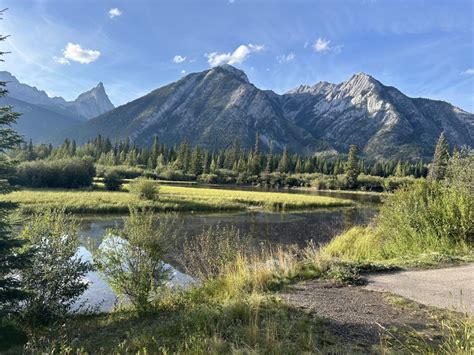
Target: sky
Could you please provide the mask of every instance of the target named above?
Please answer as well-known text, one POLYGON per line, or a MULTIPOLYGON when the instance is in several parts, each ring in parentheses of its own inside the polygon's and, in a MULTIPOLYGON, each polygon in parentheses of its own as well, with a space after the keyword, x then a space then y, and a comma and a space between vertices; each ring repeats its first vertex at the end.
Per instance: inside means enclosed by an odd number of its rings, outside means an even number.
POLYGON ((102 80, 111 100, 116 105, 121 105, 188 74, 208 69, 216 65, 227 63, 244 70, 253 84, 260 88, 282 93, 302 84, 313 84, 319 81, 339 83, 359 72, 370 74, 384 84, 396 87, 409 96, 444 100, 470 112, 474 112, 474 0, 468 0, 191 0, 0 0, 0 8, 8 8, 0 22, 0 33, 10 35, 6 42, 0 43, 0 50, 11 52, 0 65, 0 70, 8 70, 21 81, 44 90, 51 96, 62 96, 70 101, 102 80))

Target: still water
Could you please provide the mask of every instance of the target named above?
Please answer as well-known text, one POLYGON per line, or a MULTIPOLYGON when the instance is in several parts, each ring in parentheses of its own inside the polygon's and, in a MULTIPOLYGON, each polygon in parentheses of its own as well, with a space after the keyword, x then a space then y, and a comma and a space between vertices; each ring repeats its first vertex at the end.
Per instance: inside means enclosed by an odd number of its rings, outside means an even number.
MULTIPOLYGON (((237 227, 243 235, 248 235, 256 246, 261 243, 274 246, 281 245, 294 245, 303 246, 312 239, 316 244, 323 244, 328 242, 336 235, 352 226, 368 224, 377 213, 378 205, 373 197, 364 195, 352 195, 336 196, 338 193, 318 192, 318 194, 330 195, 335 197, 352 198, 358 202, 354 207, 319 209, 306 212, 270 212, 257 210, 235 213, 198 213, 183 213, 178 215, 180 232, 184 236, 191 237, 200 233, 211 226, 220 225, 232 225, 237 227)), ((123 216, 90 216, 83 218, 80 227, 80 233, 83 244, 79 254, 85 259, 92 260, 91 249, 100 245, 108 229, 121 226, 123 222, 123 216)), ((80 300, 88 305, 96 307, 102 311, 109 311, 113 306, 116 298, 112 290, 97 272, 92 272, 87 275, 89 288, 80 300)), ((184 286, 191 281, 186 276, 171 266, 174 275, 172 281, 175 285, 184 286)))

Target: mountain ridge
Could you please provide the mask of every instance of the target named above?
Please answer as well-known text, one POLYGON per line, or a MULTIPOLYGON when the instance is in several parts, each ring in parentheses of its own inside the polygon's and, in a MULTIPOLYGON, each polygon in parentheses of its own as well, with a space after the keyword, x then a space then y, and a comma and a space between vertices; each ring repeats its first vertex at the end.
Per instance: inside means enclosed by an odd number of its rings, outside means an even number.
POLYGON ((395 87, 387 86, 366 73, 355 73, 348 80, 338 84, 322 82, 311 85, 302 85, 281 95, 269 90, 261 90, 250 82, 245 72, 230 65, 222 65, 199 72, 189 74, 176 81, 156 89, 145 95, 85 122, 70 127, 55 135, 56 144, 66 137, 82 143, 100 134, 113 139, 129 138, 137 144, 149 145, 156 134, 165 143, 173 145, 185 139, 191 144, 211 149, 226 148, 238 138, 243 148, 250 149, 254 145, 256 133, 260 135, 263 149, 283 150, 286 145, 291 151, 306 154, 318 154, 346 152, 350 144, 357 144, 365 156, 376 159, 429 159, 432 155, 437 137, 443 130, 452 146, 473 145, 474 127, 474 115, 443 101, 408 97, 395 87))

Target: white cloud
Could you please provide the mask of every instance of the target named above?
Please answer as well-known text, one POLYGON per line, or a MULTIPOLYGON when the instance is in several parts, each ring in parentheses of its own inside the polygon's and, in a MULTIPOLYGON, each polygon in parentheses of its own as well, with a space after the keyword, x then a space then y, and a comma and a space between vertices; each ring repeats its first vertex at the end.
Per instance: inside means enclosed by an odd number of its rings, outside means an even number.
POLYGON ((342 49, 342 45, 335 46, 331 46, 331 41, 323 38, 318 38, 312 46, 315 52, 322 53, 327 53, 331 52, 336 53, 340 53, 342 49))
POLYGON ((69 60, 67 60, 67 59, 63 57, 59 57, 59 58, 55 56, 52 58, 58 63, 63 65, 66 64, 70 64, 69 60))
POLYGON ((206 52, 205 56, 208 60, 208 63, 212 66, 217 66, 223 64, 240 64, 247 59, 250 54, 262 51, 265 47, 262 45, 257 45, 249 44, 247 45, 241 45, 237 48, 231 53, 230 52, 226 53, 219 53, 215 52, 208 54, 206 52))
POLYGON ((295 54, 291 52, 286 55, 281 55, 277 56, 277 61, 282 64, 284 63, 288 63, 294 60, 295 58, 295 54))
POLYGON ((179 55, 175 55, 173 59, 173 62, 178 64, 183 62, 187 59, 185 58, 187 57, 179 55))
POLYGON ((474 75, 474 68, 469 68, 465 70, 464 73, 465 74, 470 75, 474 75))
POLYGON ((68 43, 63 51, 63 58, 58 58, 58 62, 61 60, 64 64, 67 59, 78 62, 82 64, 88 64, 96 60, 100 57, 101 53, 98 50, 84 49, 78 44, 68 43))
POLYGON ((108 16, 111 18, 117 17, 122 15, 122 11, 117 8, 113 8, 108 11, 108 16))
POLYGON ((182 69, 184 70, 181 70, 181 74, 184 75, 186 74, 186 70, 182 69))

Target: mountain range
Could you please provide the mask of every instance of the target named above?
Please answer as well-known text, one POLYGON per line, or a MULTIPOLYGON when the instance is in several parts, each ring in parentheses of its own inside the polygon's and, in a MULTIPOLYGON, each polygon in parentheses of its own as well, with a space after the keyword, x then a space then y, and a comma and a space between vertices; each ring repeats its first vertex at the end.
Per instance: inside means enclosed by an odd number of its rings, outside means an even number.
MULTIPOLYGON (((115 139, 124 139, 128 137, 138 145, 149 145, 155 135, 166 144, 175 144, 185 139, 191 144, 213 149, 229 147, 237 138, 243 148, 252 148, 258 132, 264 149, 282 150, 286 146, 293 152, 312 154, 346 152, 351 144, 357 144, 364 155, 371 158, 412 159, 431 158, 437 138, 443 130, 451 146, 474 145, 474 115, 443 101, 408 97, 394 87, 386 86, 366 73, 359 73, 339 84, 320 82, 312 86, 303 85, 281 95, 269 90, 261 90, 251 83, 244 72, 229 65, 222 65, 205 71, 189 74, 177 81, 157 89, 144 96, 111 110, 112 105, 98 105, 96 101, 109 102, 101 84, 92 91, 101 95, 82 94, 88 97, 93 96, 94 108, 101 107, 103 113, 86 121, 57 130, 51 136, 57 142, 67 137, 82 143, 100 134, 115 139)), ((91 116, 101 110, 87 111, 90 104, 86 101, 82 111, 76 108, 74 113, 82 117, 91 116)), ((56 102, 59 98, 48 98, 56 102)))
POLYGON ((77 125, 81 122, 90 119, 113 109, 114 105, 110 101, 101 82, 94 88, 81 94, 73 101, 67 101, 61 97, 49 97, 47 93, 34 87, 19 82, 17 78, 10 73, 5 71, 0 71, 0 81, 7 81, 8 96, 0 100, 1 105, 10 105, 14 107, 16 111, 22 113, 15 128, 21 134, 27 139, 31 139, 37 142, 47 142, 53 135, 60 135, 63 130, 69 127, 77 125))

